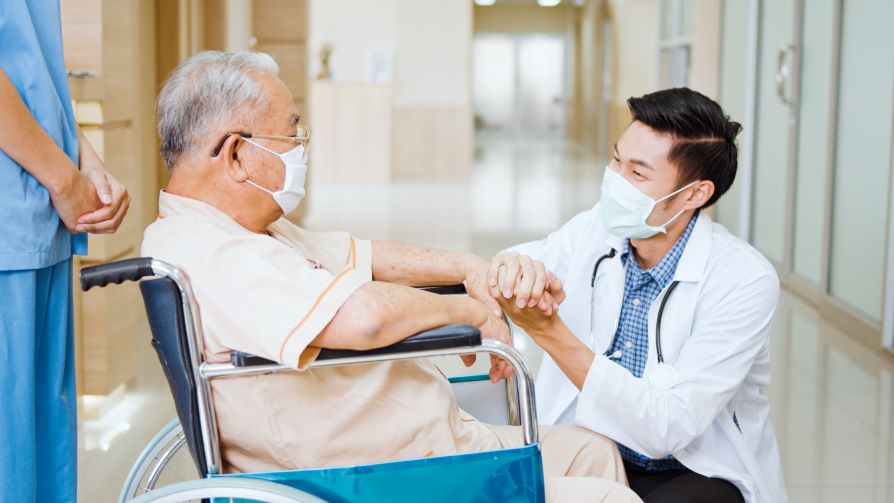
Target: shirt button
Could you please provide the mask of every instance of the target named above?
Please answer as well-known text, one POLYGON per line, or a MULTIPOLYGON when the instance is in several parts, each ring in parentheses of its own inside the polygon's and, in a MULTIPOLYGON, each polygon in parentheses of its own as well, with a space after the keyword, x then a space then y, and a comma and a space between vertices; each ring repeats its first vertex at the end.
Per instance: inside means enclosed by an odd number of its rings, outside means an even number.
POLYGON ((624 344, 625 348, 629 349, 633 347, 633 343, 630 341, 626 341, 624 344))
POLYGON ((633 303, 635 306, 639 306, 641 304, 641 300, 639 298, 635 298, 633 301, 633 303))

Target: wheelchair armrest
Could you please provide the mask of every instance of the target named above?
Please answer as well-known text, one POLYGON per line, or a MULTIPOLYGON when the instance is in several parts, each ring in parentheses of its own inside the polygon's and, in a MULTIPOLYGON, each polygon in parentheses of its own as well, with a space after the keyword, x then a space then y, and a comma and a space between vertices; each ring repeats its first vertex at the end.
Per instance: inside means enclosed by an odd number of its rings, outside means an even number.
POLYGON ((416 287, 417 289, 441 295, 463 295, 467 293, 465 286, 462 284, 457 284, 455 285, 424 286, 416 287))
MULTIPOLYGON (((449 325, 421 332, 389 346, 363 351, 354 350, 322 349, 316 360, 327 360, 354 357, 385 355, 422 351, 438 350, 469 346, 481 346, 481 333, 476 327, 469 325, 449 325)), ((234 367, 247 367, 261 365, 275 365, 276 362, 242 352, 234 351, 231 355, 231 362, 234 367)))

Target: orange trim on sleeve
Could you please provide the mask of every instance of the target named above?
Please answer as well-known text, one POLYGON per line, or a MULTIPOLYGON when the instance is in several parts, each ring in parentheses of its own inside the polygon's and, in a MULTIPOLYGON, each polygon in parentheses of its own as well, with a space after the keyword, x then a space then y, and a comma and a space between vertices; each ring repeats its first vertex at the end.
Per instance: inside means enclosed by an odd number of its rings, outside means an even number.
POLYGON ((281 344, 279 357, 280 361, 284 360, 283 356, 285 348, 292 337, 308 319, 319 305, 326 294, 333 288, 335 284, 349 272, 355 270, 356 266, 356 254, 355 243, 352 237, 351 242, 351 267, 345 269, 335 277, 317 298, 306 315, 299 322, 288 334, 281 344))

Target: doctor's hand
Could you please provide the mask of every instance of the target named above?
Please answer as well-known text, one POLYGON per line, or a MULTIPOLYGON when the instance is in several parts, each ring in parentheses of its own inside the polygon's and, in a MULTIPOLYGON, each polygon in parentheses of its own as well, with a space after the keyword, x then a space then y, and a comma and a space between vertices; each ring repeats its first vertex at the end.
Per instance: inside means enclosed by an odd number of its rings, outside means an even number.
POLYGON ((488 272, 488 283, 491 295, 503 304, 509 299, 513 299, 515 307, 520 309, 537 307, 540 311, 549 316, 558 310, 558 306, 565 298, 562 282, 551 272, 547 271, 543 263, 524 255, 507 251, 502 251, 493 258, 490 264, 488 272))
MULTIPOLYGON (((498 301, 501 307, 510 319, 532 337, 536 334, 547 333, 551 333, 556 323, 561 323, 559 316, 552 316, 553 312, 545 312, 541 310, 528 307, 518 307, 518 303, 515 298, 507 298, 499 297, 498 301)), ((548 292, 543 295, 547 303, 556 303, 551 299, 551 294, 548 292)))

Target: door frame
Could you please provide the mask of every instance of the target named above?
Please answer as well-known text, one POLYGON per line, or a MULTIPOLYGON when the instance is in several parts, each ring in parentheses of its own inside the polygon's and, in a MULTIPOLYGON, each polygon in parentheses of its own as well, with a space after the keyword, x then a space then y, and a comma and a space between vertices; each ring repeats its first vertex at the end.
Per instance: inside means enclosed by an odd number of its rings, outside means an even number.
POLYGON ((739 173, 739 180, 741 187, 739 218, 738 227, 740 237, 750 243, 753 237, 751 231, 752 221, 754 166, 755 142, 755 131, 757 104, 758 67, 760 47, 760 24, 761 4, 760 0, 748 0, 749 4, 747 70, 746 69, 747 88, 744 109, 743 123, 751 126, 744 128, 741 149, 741 156, 743 171, 739 173))
MULTIPOLYGON (((890 353, 894 354, 894 203, 891 196, 894 192, 894 128, 892 127, 891 150, 890 156, 891 160, 890 165, 888 209, 888 230, 886 244, 885 282, 882 311, 882 347, 890 353)), ((892 109, 892 121, 894 121, 894 109, 892 109)))

